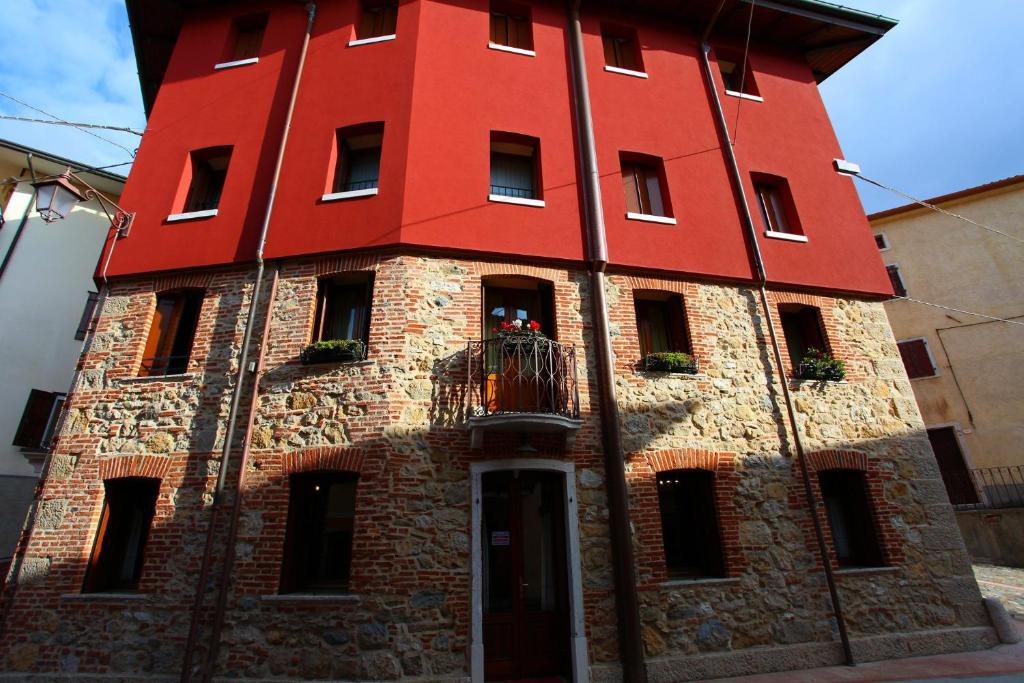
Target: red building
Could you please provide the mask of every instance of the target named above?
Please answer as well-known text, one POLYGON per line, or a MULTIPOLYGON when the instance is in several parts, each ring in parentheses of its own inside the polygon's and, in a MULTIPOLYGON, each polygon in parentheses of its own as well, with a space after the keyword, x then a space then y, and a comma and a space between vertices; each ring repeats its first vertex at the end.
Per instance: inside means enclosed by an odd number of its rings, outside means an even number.
POLYGON ((892 28, 893 21, 814 0, 582 3, 416 0, 396 2, 129 2, 149 124, 121 202, 137 214, 129 237, 111 241, 97 274, 105 291, 53 453, 5 592, 2 655, 8 671, 115 676, 474 680, 537 678, 669 681, 987 646, 995 642, 882 307, 891 287, 851 181, 832 169, 840 151, 816 85, 892 28))

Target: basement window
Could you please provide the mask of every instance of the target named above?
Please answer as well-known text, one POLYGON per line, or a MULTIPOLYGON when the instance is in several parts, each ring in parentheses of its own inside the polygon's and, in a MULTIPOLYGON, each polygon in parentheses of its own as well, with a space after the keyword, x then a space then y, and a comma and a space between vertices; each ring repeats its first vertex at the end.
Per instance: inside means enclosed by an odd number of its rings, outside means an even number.
POLYGON ((841 568, 883 567, 882 556, 875 529, 864 472, 852 470, 830 470, 819 473, 820 488, 832 537, 832 544, 841 568))
POLYGON ((392 1, 390 2, 363 2, 361 9, 360 16, 356 26, 356 39, 349 42, 349 46, 392 40, 396 37, 398 2, 392 1))
POLYGON ((897 297, 907 297, 907 290, 903 282, 900 270, 898 265, 892 264, 894 265, 887 265, 886 270, 893 290, 893 294, 897 297))
POLYGON ((695 469, 687 469, 657 473, 658 498, 667 573, 670 578, 707 578, 724 576, 724 571, 714 493, 715 476, 712 472, 695 469))
POLYGON ((810 349, 815 349, 824 352, 828 350, 821 322, 820 310, 815 307, 796 304, 781 304, 779 308, 781 324, 792 367, 795 371, 810 349))
POLYGON ((13 440, 13 445, 32 451, 49 451, 58 419, 66 397, 65 393, 49 392, 32 388, 13 440))
POLYGON ((331 192, 322 197, 322 201, 329 201, 377 195, 378 191, 384 126, 383 121, 341 128, 336 133, 337 158, 331 192))
POLYGON ((353 340, 361 342, 364 357, 369 336, 373 281, 373 273, 350 273, 320 280, 319 284, 313 341, 344 340, 353 340))
POLYGON ((626 205, 628 219, 676 225, 676 221, 672 216, 666 185, 666 181, 663 162, 660 158, 621 152, 620 157, 622 182, 626 205))
POLYGON ((642 56, 635 30, 624 27, 608 25, 602 25, 601 29, 606 71, 647 78, 642 61, 642 56))
POLYGON ((83 591, 87 593, 125 591, 132 591, 138 588, 144 557, 144 551, 154 515, 160 480, 149 478, 122 478, 104 481, 105 499, 83 591))
POLYGON ((352 472, 316 471, 290 475, 289 508, 280 589, 281 594, 300 592, 345 592, 349 586, 358 475, 352 472))
POLYGON ((937 376, 937 372, 925 339, 919 338, 897 342, 898 348, 909 379, 937 376))
POLYGON ((532 34, 532 26, 529 6, 500 2, 492 2, 490 12, 490 27, 489 48, 524 54, 531 56, 535 55, 532 34))
POLYGON ((649 353, 674 352, 691 353, 690 345, 684 306, 680 296, 658 292, 635 292, 634 301, 641 357, 646 357, 649 353))
POLYGON ((492 130, 490 149, 490 185, 489 200, 493 201, 543 207, 544 203, 541 193, 539 154, 539 140, 531 137, 492 130))
POLYGON ((203 292, 196 289, 163 293, 158 295, 153 319, 147 340, 140 369, 139 376, 161 376, 183 374, 187 369, 203 299, 203 292))

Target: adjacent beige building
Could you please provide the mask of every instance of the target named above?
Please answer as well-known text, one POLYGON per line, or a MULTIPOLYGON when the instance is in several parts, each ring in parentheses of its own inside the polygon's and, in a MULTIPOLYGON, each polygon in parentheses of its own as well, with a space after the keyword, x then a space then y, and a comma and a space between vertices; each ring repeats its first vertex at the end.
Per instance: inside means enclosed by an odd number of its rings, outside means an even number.
MULTIPOLYGON (((896 291, 918 301, 893 300, 885 305, 952 502, 961 505, 982 504, 992 508, 1024 504, 1024 481, 1020 481, 1024 460, 1024 327, 918 303, 929 302, 984 315, 1024 323, 1024 243, 916 204, 911 204, 868 216, 896 291)), ((932 204, 1024 240, 1024 174, 928 200, 932 204)))

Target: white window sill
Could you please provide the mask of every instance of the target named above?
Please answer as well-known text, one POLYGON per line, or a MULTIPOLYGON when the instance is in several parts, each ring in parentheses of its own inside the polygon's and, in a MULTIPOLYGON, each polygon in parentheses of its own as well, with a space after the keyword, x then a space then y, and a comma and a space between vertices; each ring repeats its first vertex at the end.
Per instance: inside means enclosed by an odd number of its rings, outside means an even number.
POLYGON ((914 382, 922 380, 934 379, 940 376, 937 370, 933 370, 934 374, 915 377, 908 377, 909 381, 914 382))
POLYGON ((261 600, 265 601, 286 603, 291 602, 318 603, 336 603, 340 602, 349 603, 357 603, 361 601, 360 596, 349 593, 288 593, 286 594, 274 594, 261 596, 261 600))
POLYGON ((169 215, 166 219, 166 222, 175 222, 200 219, 214 217, 218 215, 218 209, 211 209, 207 210, 195 211, 169 215))
POLYGON ((606 65, 604 68, 608 72, 631 76, 639 78, 647 79, 649 75, 645 72, 643 72, 606 65))
POLYGON ((380 36, 369 38, 351 40, 348 44, 349 47, 395 40, 397 36, 394 34, 389 34, 391 35, 380 36))
POLYGON ((833 573, 838 576, 856 576, 863 575, 867 576, 874 575, 897 574, 901 569, 897 566, 884 566, 882 567, 860 567, 838 568, 833 570, 833 573))
POLYGON ((146 383, 169 382, 186 382, 195 379, 196 373, 181 373, 179 374, 137 376, 120 378, 118 381, 123 384, 126 383, 146 383))
POLYGON ((727 90, 726 89, 725 94, 729 96, 735 97, 752 101, 760 102, 764 101, 763 97, 735 91, 727 90))
POLYGON ((494 194, 488 194, 488 200, 493 202, 504 203, 535 207, 544 207, 545 203, 543 200, 520 198, 494 194))
POLYGON ((488 47, 490 49, 506 52, 528 56, 532 57, 536 57, 536 51, 525 49, 489 42, 488 47))
POLYGON ((738 577, 695 577, 691 578, 670 579, 661 583, 661 587, 668 589, 676 588, 695 587, 709 585, 738 585, 742 580, 738 577))
POLYGON ((805 235, 795 234, 774 231, 765 231, 764 235, 769 238, 803 243, 807 243, 808 239, 805 235))
POLYGON ((627 212, 626 215, 627 219, 632 220, 671 225, 677 225, 677 220, 673 217, 644 214, 631 212, 627 212))
POLYGON ((152 597, 150 594, 140 593, 92 592, 94 593, 71 593, 61 595, 61 601, 95 601, 99 602, 110 601, 147 601, 152 597))
POLYGON ((215 64, 214 67, 215 70, 227 69, 237 67, 258 63, 259 59, 258 57, 243 59, 215 64))
POLYGON ((355 190, 339 192, 324 194, 321 198, 321 202, 329 202, 363 197, 374 196, 378 194, 378 188, 369 188, 367 189, 355 190))

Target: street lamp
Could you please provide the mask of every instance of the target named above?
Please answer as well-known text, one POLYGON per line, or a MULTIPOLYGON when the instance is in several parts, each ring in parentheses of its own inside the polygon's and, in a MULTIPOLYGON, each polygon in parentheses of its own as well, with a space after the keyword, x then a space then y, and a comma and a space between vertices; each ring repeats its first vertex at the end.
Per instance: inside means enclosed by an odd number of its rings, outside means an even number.
POLYGON ((36 208, 43 221, 50 223, 63 219, 68 215, 75 204, 95 198, 110 220, 112 226, 117 232, 117 237, 126 237, 134 218, 134 213, 127 212, 68 169, 61 174, 32 183, 36 190, 36 208), (71 181, 73 179, 86 187, 83 193, 71 181), (114 211, 113 216, 107 208, 108 204, 114 211))

